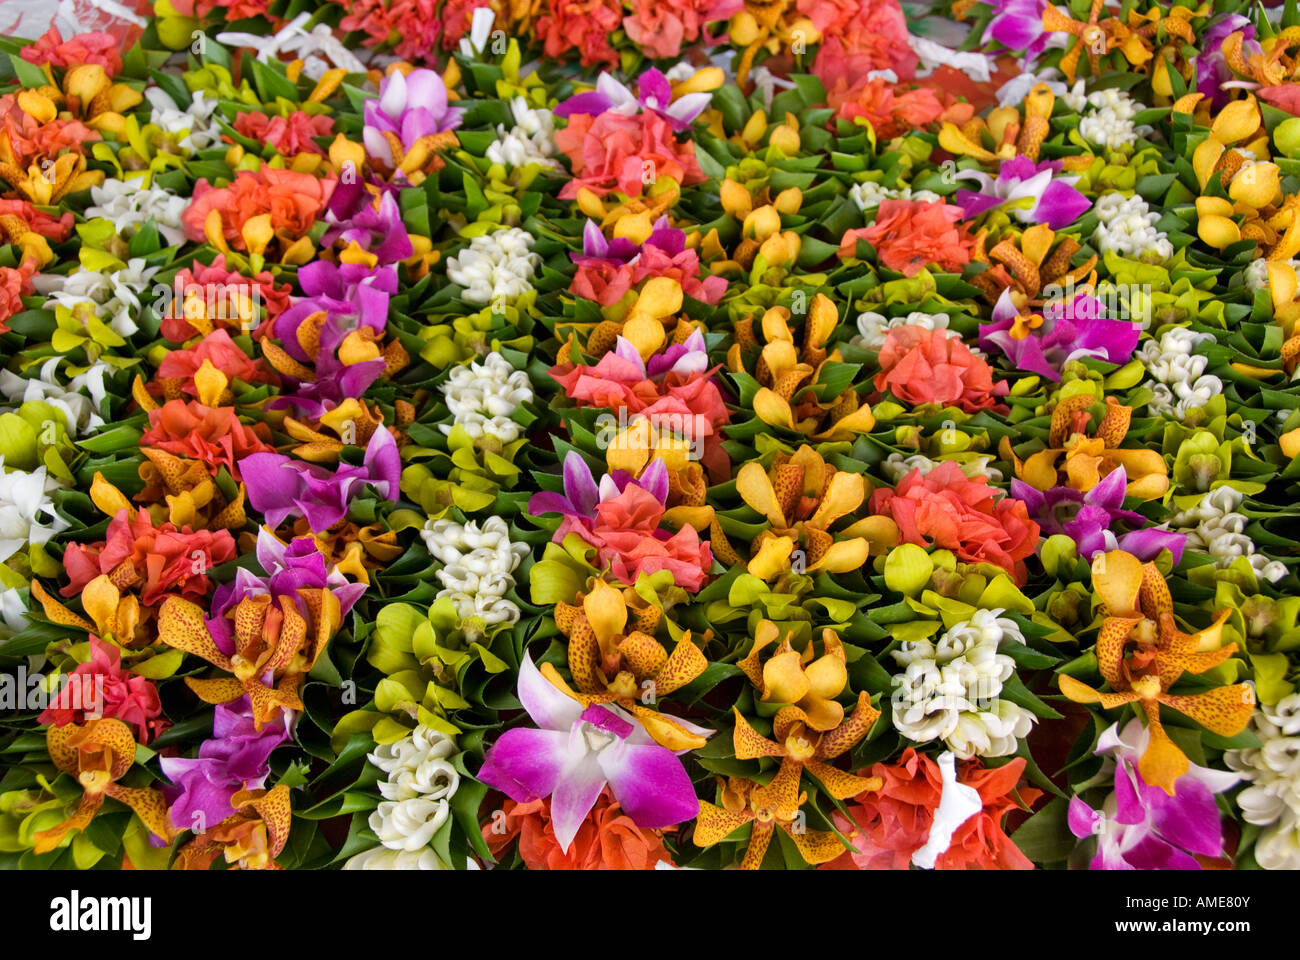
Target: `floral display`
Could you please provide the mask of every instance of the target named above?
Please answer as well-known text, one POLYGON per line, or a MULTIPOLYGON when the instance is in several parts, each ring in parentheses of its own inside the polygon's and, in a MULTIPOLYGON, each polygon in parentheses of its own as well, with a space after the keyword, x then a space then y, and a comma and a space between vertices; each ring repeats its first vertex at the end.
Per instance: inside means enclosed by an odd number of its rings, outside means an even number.
POLYGON ((896 0, 536 0, 161 0, 103 13, 102 29, 0 38, 0 694, 0 867, 30 870, 1103 870, 1300 869, 1300 44, 1298 5, 896 0))

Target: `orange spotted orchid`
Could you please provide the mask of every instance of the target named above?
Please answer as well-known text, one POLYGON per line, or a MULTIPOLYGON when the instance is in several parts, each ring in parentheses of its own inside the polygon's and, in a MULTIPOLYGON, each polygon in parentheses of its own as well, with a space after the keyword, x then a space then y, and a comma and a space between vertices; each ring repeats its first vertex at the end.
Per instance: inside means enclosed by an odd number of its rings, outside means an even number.
POLYGON ((241 869, 283 869, 275 860, 283 850, 288 838, 291 822, 290 792, 288 786, 280 784, 270 790, 241 790, 232 796, 231 805, 237 812, 193 839, 178 850, 177 868, 188 870, 207 870, 219 854, 223 856, 227 864, 237 865, 241 869))
POLYGON ((1241 732, 1249 724, 1255 705, 1254 687, 1247 683, 1221 686, 1202 693, 1176 695, 1170 691, 1183 673, 1201 674, 1222 663, 1237 650, 1236 643, 1222 644, 1222 628, 1231 611, 1224 609, 1211 626, 1195 634, 1186 634, 1176 627, 1168 584, 1153 563, 1142 563, 1133 555, 1118 550, 1099 555, 1093 562, 1093 585, 1106 611, 1096 644, 1097 667, 1113 692, 1101 692, 1063 673, 1059 678, 1060 690, 1071 700, 1110 709, 1133 703, 1148 717, 1149 744, 1138 765, 1142 778, 1173 796, 1177 779, 1188 770, 1190 761, 1167 734, 1160 720, 1160 705, 1189 717, 1211 732, 1228 738, 1241 732))
POLYGON ((1037 162, 1041 146, 1050 131, 1050 119, 1055 103, 1055 96, 1046 84, 1039 83, 1025 96, 1023 121, 1016 107, 998 107, 991 111, 987 118, 975 117, 960 127, 949 121, 944 122, 939 132, 939 145, 956 156, 969 156, 983 163, 995 163, 1021 156, 1037 162), (993 150, 984 145, 985 141, 993 143, 993 150))
POLYGON ((648 693, 653 702, 687 685, 704 671, 709 662, 686 631, 670 653, 653 637, 662 619, 662 610, 639 596, 633 587, 619 589, 597 579, 573 604, 557 602, 554 615, 561 632, 568 637, 568 666, 577 692, 570 690, 551 663, 541 664, 542 675, 557 688, 585 706, 614 702, 635 716, 658 743, 674 751, 703 747, 705 738, 674 720, 643 705, 641 698, 648 693))
POLYGON ((167 804, 161 792, 155 789, 124 787, 117 782, 130 770, 135 761, 137 743, 129 727, 119 719, 97 718, 82 724, 72 723, 48 728, 46 738, 50 758, 58 769, 75 777, 84 790, 75 814, 54 827, 36 834, 34 849, 37 854, 47 853, 57 848, 70 831, 85 829, 100 810, 106 797, 117 800, 132 809, 149 830, 168 842, 174 836, 167 819, 167 804))

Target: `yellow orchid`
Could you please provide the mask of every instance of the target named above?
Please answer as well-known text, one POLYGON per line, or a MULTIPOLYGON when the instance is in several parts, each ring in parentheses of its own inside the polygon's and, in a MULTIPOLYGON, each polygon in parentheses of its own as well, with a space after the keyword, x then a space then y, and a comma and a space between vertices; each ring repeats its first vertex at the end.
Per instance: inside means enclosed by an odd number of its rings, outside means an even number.
POLYGON ((803 324, 802 349, 797 348, 790 310, 779 306, 769 308, 763 315, 760 325, 764 341, 760 349, 754 333, 752 316, 735 321, 735 342, 728 351, 727 365, 734 372, 746 372, 746 358, 757 355, 753 365, 753 375, 761 385, 753 400, 753 410, 763 422, 824 441, 848 440, 874 428, 875 420, 870 408, 862 405, 856 391, 851 386, 827 401, 819 400, 812 389, 818 383, 825 364, 842 360, 838 349, 827 353, 825 346, 838 324, 838 313, 832 301, 823 294, 816 294, 803 324))
POLYGON ((768 582, 791 568, 797 549, 806 563, 801 571, 842 573, 861 568, 869 554, 869 535, 878 521, 870 517, 841 532, 830 532, 837 521, 859 509, 869 493, 863 475, 833 469, 811 446, 801 445, 792 456, 778 452, 769 470, 754 460, 741 467, 736 478, 737 490, 746 503, 768 520, 769 528, 761 532, 751 544, 753 555, 747 566, 748 572, 768 582))
POLYGON ((125 83, 114 83, 103 66, 98 64, 81 64, 69 68, 65 73, 61 89, 49 85, 33 90, 23 90, 18 95, 19 106, 40 123, 47 123, 56 118, 80 120, 93 129, 120 139, 125 129, 124 113, 144 101, 141 93, 125 83))
POLYGON ((1113 692, 1101 692, 1063 673, 1059 677, 1060 691, 1076 703, 1098 704, 1105 710, 1134 702, 1147 717, 1150 739, 1138 767, 1143 779, 1173 795, 1177 779, 1190 768, 1188 758, 1171 740, 1161 724, 1159 707, 1163 705, 1190 718, 1218 736, 1229 737, 1240 733, 1249 723, 1256 703, 1253 688, 1247 683, 1220 686, 1203 693, 1180 695, 1169 692, 1183 673, 1201 674, 1225 661, 1237 650, 1236 643, 1222 644, 1222 628, 1231 611, 1224 609, 1211 626, 1195 634, 1185 634, 1176 627, 1168 584, 1153 563, 1144 564, 1131 554, 1118 550, 1099 555, 1093 562, 1093 586, 1106 611, 1096 644, 1097 667, 1113 692))
MULTIPOLYGON (((778 53, 785 47, 817 44, 822 34, 809 18, 801 14, 795 0, 746 0, 744 9, 732 16, 729 25, 729 35, 732 42, 744 47, 736 69, 736 83, 743 87, 758 51, 765 49, 772 54, 778 53)), ((796 54, 803 51, 795 48, 796 54)))
POLYGON ((25 170, 19 165, 9 143, 8 134, 0 133, 0 177, 29 202, 38 206, 56 206, 67 196, 101 184, 106 176, 102 171, 89 171, 85 156, 67 151, 54 159, 43 157, 32 161, 25 170))
POLYGON ((282 783, 271 789, 241 790, 233 795, 230 802, 235 814, 198 835, 179 849, 175 869, 208 870, 218 855, 222 855, 227 864, 236 865, 241 869, 282 869, 275 859, 283 850, 288 838, 292 817, 289 787, 282 783))
POLYGON ((73 776, 84 789, 75 814, 53 828, 34 834, 34 853, 41 854, 55 850, 71 830, 85 830, 102 807, 106 797, 115 799, 131 808, 150 831, 168 842, 174 835, 167 819, 167 804, 160 791, 149 788, 131 788, 117 783, 134 765, 137 743, 129 727, 120 720, 109 718, 94 718, 83 724, 50 725, 46 732, 47 747, 51 760, 59 770, 73 776))
POLYGON ((1050 3, 1044 9, 1041 20, 1044 31, 1066 33, 1076 38, 1058 65, 1070 85, 1074 83, 1081 57, 1086 51, 1093 78, 1100 75, 1100 57, 1120 45, 1120 34, 1127 31, 1119 19, 1112 17, 1100 20, 1101 14, 1106 8, 1105 0, 1093 0, 1087 21, 1075 20, 1050 3))
POLYGON ((561 602, 555 606, 555 623, 568 639, 568 668, 578 691, 571 690, 551 664, 543 663, 540 669, 545 678, 564 693, 584 705, 614 702, 635 716, 658 743, 675 751, 703 747, 705 739, 676 721, 643 705, 648 698, 651 703, 687 685, 704 671, 709 663, 686 631, 670 653, 653 637, 662 619, 662 609, 645 601, 631 586, 621 590, 597 579, 586 593, 578 596, 573 604, 561 602))
POLYGON ((378 406, 370 408, 356 398, 348 398, 318 419, 319 429, 314 429, 307 424, 287 416, 283 420, 283 430, 299 443, 290 450, 296 457, 316 463, 337 463, 346 446, 365 447, 377 429, 383 426, 382 414, 378 406), (322 430, 332 431, 332 436, 322 430))
POLYGON ((1236 31, 1224 39, 1222 50, 1226 64, 1235 73, 1265 87, 1279 85, 1300 79, 1300 57, 1292 53, 1293 48, 1300 47, 1300 27, 1288 27, 1269 37, 1258 37, 1257 42, 1261 52, 1243 56, 1245 39, 1243 31, 1236 31))
POLYGON ((1162 497, 1169 488, 1168 467, 1159 451, 1149 449, 1126 449, 1118 446, 1126 438, 1132 410, 1110 397, 1106 398, 1105 411, 1092 436, 1085 432, 1091 416, 1090 408, 1098 401, 1092 394, 1077 394, 1060 401, 1053 412, 1047 448, 1032 455, 1023 462, 1012 452, 1009 438, 1003 438, 999 449, 1003 457, 1012 462, 1017 476, 1037 490, 1046 490, 1061 483, 1083 492, 1089 491, 1114 469, 1124 467, 1128 479, 1127 495, 1145 500, 1162 497))
POLYGON ((1055 103, 1055 96, 1045 83, 1039 83, 1025 96, 1023 121, 1016 107, 1000 107, 990 111, 988 118, 974 117, 960 128, 950 121, 944 122, 938 135, 941 148, 957 156, 970 156, 986 164, 1022 156, 1037 161, 1042 144, 1050 131, 1050 119, 1055 103), (986 140, 994 145, 992 150, 984 146, 986 140))
POLYGON ((827 731, 837 726, 844 720, 844 708, 836 699, 848 683, 847 658, 842 642, 830 627, 822 630, 823 654, 816 658, 811 642, 800 652, 793 647, 789 632, 782 641, 777 624, 762 619, 755 628, 753 645, 748 655, 737 664, 757 690, 761 702, 793 705, 803 712, 805 725, 817 731, 827 731), (759 656, 779 641, 776 649, 764 660, 759 656))
MULTIPOLYGON (((621 320, 605 320, 589 325, 575 324, 566 326, 574 333, 585 333, 587 337, 583 351, 589 356, 598 358, 615 348, 619 336, 624 337, 637 349, 643 360, 647 360, 668 345, 684 343, 689 336, 698 329, 705 332, 698 324, 678 315, 683 303, 683 292, 679 282, 671 277, 662 276, 649 278, 621 320)), ((567 341, 557 354, 557 363, 568 363, 573 344, 567 341)))
POLYGON ((703 467, 698 459, 698 450, 705 438, 686 435, 670 418, 655 420, 643 415, 635 415, 629 425, 610 440, 606 453, 608 471, 624 470, 636 478, 656 457, 664 462, 669 478, 668 504, 670 508, 679 506, 698 507, 705 505, 708 482, 703 467))

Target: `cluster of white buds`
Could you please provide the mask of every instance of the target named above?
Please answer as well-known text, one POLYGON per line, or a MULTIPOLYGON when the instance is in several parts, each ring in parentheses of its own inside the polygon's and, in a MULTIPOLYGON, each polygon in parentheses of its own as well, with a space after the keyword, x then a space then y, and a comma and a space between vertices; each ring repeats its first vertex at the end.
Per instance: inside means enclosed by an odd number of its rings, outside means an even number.
POLYGON ((1014 621, 1000 616, 1002 609, 978 610, 969 620, 954 625, 935 642, 930 640, 906 641, 892 655, 905 672, 894 677, 893 721, 900 734, 918 743, 942 740, 958 758, 1007 756, 1016 752, 1018 740, 1029 734, 1035 719, 1031 713, 999 695, 1016 668, 1013 658, 998 651, 1003 643, 1024 643, 1024 638, 1014 621))
POLYGON ((53 303, 71 310, 83 305, 90 307, 93 315, 106 324, 121 337, 130 337, 139 330, 136 320, 145 308, 141 299, 158 267, 147 267, 145 257, 129 259, 123 268, 116 270, 96 271, 79 269, 66 276, 55 274, 39 274, 32 280, 36 291, 48 297, 53 303))
POLYGON ((1222 391, 1223 383, 1217 376, 1204 374, 1210 358, 1194 352, 1198 344, 1205 341, 1216 342, 1212 334, 1198 333, 1182 327, 1174 327, 1165 331, 1159 338, 1146 341, 1137 353, 1153 382, 1150 386, 1155 396, 1148 404, 1152 413, 1172 416, 1181 420, 1189 411, 1203 406, 1222 391))
POLYGON ((534 237, 526 231, 515 227, 508 227, 472 239, 469 247, 446 261, 447 277, 463 289, 462 298, 469 302, 501 309, 532 289, 532 280, 541 264, 540 256, 532 252, 534 237))
POLYGON ((854 184, 850 189, 850 197, 860 211, 865 212, 875 209, 885 199, 900 199, 921 202, 935 202, 943 199, 939 194, 926 190, 913 190, 908 186, 897 188, 889 188, 873 181, 865 181, 854 184))
POLYGON ((512 129, 507 130, 504 124, 498 125, 497 138, 487 147, 486 156, 491 162, 517 168, 525 167, 529 164, 537 164, 548 169, 557 169, 554 118, 551 110, 530 108, 525 98, 517 96, 509 104, 515 123, 512 129))
POLYGON ((454 369, 443 387, 445 400, 453 417, 453 423, 440 425, 442 432, 449 435, 454 426, 462 426, 475 440, 488 434, 505 443, 512 442, 519 437, 520 425, 509 418, 519 406, 533 399, 533 392, 526 372, 515 370, 501 354, 492 352, 483 359, 454 369))
POLYGON ((217 145, 221 142, 221 128, 212 120, 218 104, 218 98, 204 90, 191 91, 191 104, 184 110, 160 87, 150 86, 143 92, 152 109, 149 122, 159 128, 165 133, 177 138, 176 143, 181 149, 190 152, 204 150, 217 145))
POLYGON ((1143 198, 1136 194, 1127 198, 1119 192, 1111 192, 1099 198, 1094 206, 1099 222, 1092 239, 1101 252, 1111 251, 1125 257, 1151 263, 1163 263, 1174 255, 1173 247, 1166 234, 1156 229, 1155 225, 1160 219, 1159 213, 1152 212, 1143 198))
POLYGON ((182 244, 185 239, 181 218, 191 200, 156 185, 144 186, 141 180, 106 179, 101 185, 91 187, 92 205, 84 211, 87 218, 105 218, 112 222, 119 236, 127 239, 148 221, 153 219, 159 232, 170 245, 182 244))
POLYGON ((1257 552, 1254 541, 1244 532, 1250 520, 1237 511, 1245 495, 1224 484, 1205 494, 1192 509, 1176 512, 1169 520, 1170 527, 1187 535, 1187 548, 1201 550, 1213 556, 1218 567, 1227 567, 1238 557, 1245 557, 1257 576, 1274 583, 1287 575, 1285 564, 1257 552))
POLYGON ((1092 109, 1081 117, 1078 129, 1080 135, 1091 145, 1120 151, 1136 142, 1138 132, 1133 119, 1144 107, 1125 92, 1114 88, 1095 92, 1087 97, 1087 105, 1092 109))
POLYGON ((415 852, 425 847, 450 815, 449 801, 459 787, 460 775, 449 759, 458 752, 455 743, 446 735, 421 725, 409 735, 393 743, 381 745, 368 756, 369 761, 388 775, 378 786, 385 799, 371 814, 368 823, 384 847, 397 851, 415 852))
POLYGON ((431 848, 425 847, 415 851, 393 850, 383 846, 379 846, 355 855, 346 861, 342 869, 347 870, 439 870, 448 869, 431 848))
POLYGON ((510 542, 506 521, 494 515, 480 525, 476 520, 463 525, 444 519, 427 521, 421 535, 431 555, 445 565, 436 574, 443 586, 437 597, 452 599, 462 620, 479 619, 487 626, 516 623, 520 615, 519 608, 505 596, 514 586, 513 572, 528 551, 527 544, 510 542))
POLYGON ((948 328, 950 317, 947 313, 930 314, 919 312, 912 312, 904 316, 888 317, 874 311, 867 311, 859 314, 857 321, 859 335, 851 340, 851 345, 872 351, 879 351, 883 346, 889 331, 898 327, 915 326, 929 331, 944 330, 948 339, 961 339, 961 334, 948 328))
MULTIPOLYGON (((881 468, 891 483, 896 484, 915 469, 920 469, 924 476, 944 461, 931 459, 921 454, 905 456, 900 453, 893 453, 881 464, 881 468)), ((991 456, 985 455, 957 461, 964 474, 969 478, 988 477, 990 483, 999 483, 1003 478, 1001 471, 990 466, 993 460, 991 456)))
POLYGON ((1227 766, 1252 783, 1238 794, 1236 801, 1246 822, 1263 828, 1254 846, 1254 859, 1265 870, 1300 870, 1300 693, 1293 693, 1273 705, 1261 705, 1252 718, 1252 730, 1261 742, 1261 747, 1227 751, 1224 756, 1227 766))

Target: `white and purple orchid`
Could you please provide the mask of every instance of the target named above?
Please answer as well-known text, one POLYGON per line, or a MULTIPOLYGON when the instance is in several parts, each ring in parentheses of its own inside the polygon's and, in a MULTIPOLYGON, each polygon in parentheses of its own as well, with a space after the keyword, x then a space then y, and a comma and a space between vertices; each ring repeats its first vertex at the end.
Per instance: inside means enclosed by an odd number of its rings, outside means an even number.
POLYGON ((1242 779, 1237 774, 1190 765, 1187 772, 1178 778, 1174 796, 1145 782, 1138 771, 1138 761, 1146 749, 1150 732, 1134 717, 1121 732, 1117 723, 1101 734, 1095 753, 1109 757, 1114 762, 1114 790, 1097 811, 1076 795, 1069 803, 1068 824, 1075 837, 1097 836, 1099 845, 1090 869, 1124 870, 1201 869, 1197 856, 1215 858, 1223 856, 1223 833, 1215 797, 1242 779))
POLYGON ((603 475, 598 484, 585 460, 577 451, 568 451, 563 466, 564 494, 548 491, 537 492, 529 500, 528 513, 535 516, 551 513, 557 513, 577 521, 587 521, 587 527, 596 519, 596 508, 599 503, 616 498, 631 484, 640 487, 652 495, 662 504, 666 503, 669 490, 669 479, 666 464, 657 456, 643 471, 638 479, 626 471, 619 470, 603 475))
POLYGON ((421 138, 455 129, 462 121, 464 110, 449 106, 446 87, 440 73, 430 69, 416 69, 405 75, 396 70, 386 76, 381 83, 378 97, 365 101, 363 142, 370 156, 390 166, 395 162, 392 150, 384 134, 393 133, 400 141, 403 151, 409 152, 421 138))
POLYGON ((973 180, 981 186, 979 192, 961 189, 955 195, 956 203, 964 209, 964 219, 972 219, 990 210, 1006 205, 1009 213, 1023 224, 1045 224, 1054 230, 1065 228, 1090 208, 1092 202, 1072 185, 1079 179, 1076 175, 1058 176, 1062 168, 1060 161, 1044 161, 1036 164, 1026 156, 1003 161, 997 177, 975 170, 960 170, 955 175, 958 180, 973 180))
MULTIPOLYGON (((561 850, 566 852, 591 809, 606 786, 636 825, 649 830, 674 825, 697 816, 700 804, 679 755, 656 743, 634 717, 613 703, 583 706, 545 679, 526 652, 519 671, 518 698, 537 728, 519 727, 504 732, 488 751, 476 778, 521 803, 551 797, 551 822, 561 850)), ((672 717, 689 730, 705 735, 711 732, 672 717)))
POLYGON ((1010 360, 1015 369, 1039 374, 1058 382, 1065 363, 1084 358, 1094 358, 1122 366, 1131 358, 1141 336, 1141 326, 1138 322, 1107 318, 1105 304, 1090 295, 1080 292, 1067 301, 1063 298, 1053 300, 1043 306, 1041 313, 1024 312, 1016 307, 1008 287, 1002 294, 994 308, 991 322, 980 327, 979 347, 988 353, 1001 352, 1010 360))
POLYGON ((630 116, 646 110, 659 114, 676 131, 687 130, 694 121, 710 104, 712 96, 710 92, 691 93, 674 100, 670 83, 665 75, 656 68, 650 68, 639 76, 635 93, 608 73, 601 73, 594 91, 576 95, 564 101, 552 112, 559 117, 567 117, 578 114, 598 115, 605 112, 613 112, 630 116))
POLYGON ((1046 0, 993 0, 993 16, 985 28, 985 36, 990 37, 1010 50, 1023 52, 1025 64, 1030 63, 1040 55, 1047 46, 1048 36, 1042 24, 1042 14, 1047 5, 1046 0))

